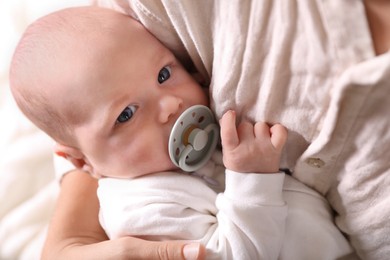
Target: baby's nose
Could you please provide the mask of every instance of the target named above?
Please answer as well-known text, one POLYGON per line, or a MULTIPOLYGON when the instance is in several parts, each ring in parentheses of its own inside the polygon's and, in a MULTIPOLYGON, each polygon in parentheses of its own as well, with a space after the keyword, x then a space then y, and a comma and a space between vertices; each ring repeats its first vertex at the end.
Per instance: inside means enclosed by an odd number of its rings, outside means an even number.
POLYGON ((169 121, 170 117, 174 115, 178 112, 182 105, 183 101, 179 98, 174 96, 166 95, 161 98, 159 102, 159 110, 160 108, 159 116, 159 120, 161 123, 165 123, 169 121))

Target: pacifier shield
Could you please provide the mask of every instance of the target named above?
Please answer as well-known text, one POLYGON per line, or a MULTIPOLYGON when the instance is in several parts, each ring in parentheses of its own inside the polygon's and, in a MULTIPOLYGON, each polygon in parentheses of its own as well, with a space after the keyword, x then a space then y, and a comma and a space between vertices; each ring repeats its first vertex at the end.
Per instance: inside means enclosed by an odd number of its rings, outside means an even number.
POLYGON ((169 154, 172 162, 183 170, 188 172, 192 172, 204 166, 210 158, 216 147, 219 136, 219 129, 212 112, 208 107, 201 105, 196 105, 189 108, 182 113, 175 123, 172 129, 169 140, 168 145, 169 154))

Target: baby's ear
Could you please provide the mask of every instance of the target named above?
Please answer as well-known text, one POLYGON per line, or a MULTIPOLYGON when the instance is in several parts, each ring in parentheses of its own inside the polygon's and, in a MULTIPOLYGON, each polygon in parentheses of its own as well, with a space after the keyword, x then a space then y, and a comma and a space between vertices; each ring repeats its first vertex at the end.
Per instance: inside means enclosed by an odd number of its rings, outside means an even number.
POLYGON ((84 155, 79 149, 65 145, 58 143, 57 142, 54 148, 54 151, 57 155, 66 159, 72 163, 75 167, 81 169, 86 164, 84 155))

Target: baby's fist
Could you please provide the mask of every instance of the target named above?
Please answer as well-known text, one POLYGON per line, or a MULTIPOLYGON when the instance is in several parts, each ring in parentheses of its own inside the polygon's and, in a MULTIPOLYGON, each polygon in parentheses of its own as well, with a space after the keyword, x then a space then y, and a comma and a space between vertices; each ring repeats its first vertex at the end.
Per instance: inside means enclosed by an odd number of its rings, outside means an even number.
POLYGON ((227 111, 220 120, 221 130, 221 136, 223 151, 223 160, 226 168, 239 172, 268 173, 277 172, 279 169, 280 155, 287 138, 287 131, 285 127, 277 123, 270 128, 266 123, 260 122, 253 124, 247 121, 241 122, 237 128, 235 123, 236 116, 234 111, 227 111))

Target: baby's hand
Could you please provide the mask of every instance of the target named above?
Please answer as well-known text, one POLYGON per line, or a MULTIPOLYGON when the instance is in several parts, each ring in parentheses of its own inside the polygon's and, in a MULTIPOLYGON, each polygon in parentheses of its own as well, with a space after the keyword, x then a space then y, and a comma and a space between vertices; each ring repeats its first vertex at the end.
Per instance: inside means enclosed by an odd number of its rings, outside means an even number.
POLYGON ((227 111, 222 117, 220 121, 222 146, 223 150, 223 161, 226 168, 235 171, 240 172, 267 173, 278 172, 281 152, 287 138, 287 131, 285 127, 277 123, 270 128, 266 123, 260 122, 253 124, 247 121, 241 122, 237 128, 235 124, 236 116, 235 111, 227 111))

